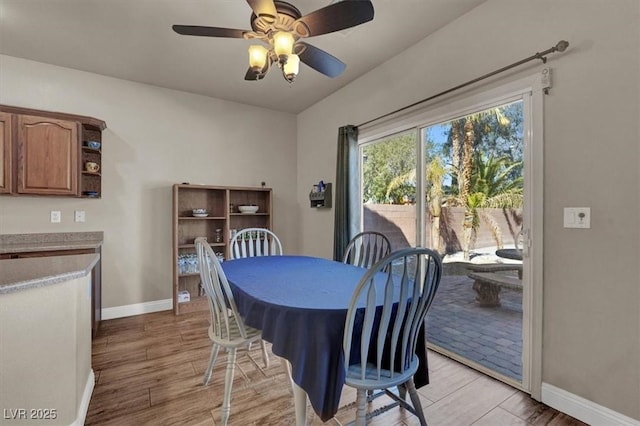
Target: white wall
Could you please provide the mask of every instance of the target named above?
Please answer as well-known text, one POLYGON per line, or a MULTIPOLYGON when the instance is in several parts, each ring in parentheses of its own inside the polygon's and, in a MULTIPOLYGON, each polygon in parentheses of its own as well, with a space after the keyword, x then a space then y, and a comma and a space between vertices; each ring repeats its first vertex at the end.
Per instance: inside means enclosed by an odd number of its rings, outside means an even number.
POLYGON ((172 298, 172 221, 172 184, 181 182, 241 186, 259 186, 262 181, 274 189, 274 228, 288 253, 297 252, 296 167, 296 119, 293 115, 53 66, 0 55, 0 103, 10 105, 91 116, 104 120, 108 126, 103 135, 102 175, 103 183, 102 198, 98 200, 44 197, 0 197, 0 234, 49 232, 104 231, 103 262, 103 307, 113 307, 172 298), (53 209, 62 211, 62 224, 49 224, 49 212, 53 209), (73 209, 86 210, 86 223, 73 223, 73 209))
MULTIPOLYGON (((635 419, 640 419, 640 237, 640 173, 640 125, 640 3, 636 0, 537 0, 491 0, 297 116, 298 120, 298 201, 304 204, 310 186, 320 178, 334 182, 338 126, 362 123, 548 48, 565 38, 572 44, 566 53, 551 56, 548 65, 554 72, 554 87, 545 99, 544 210, 544 276, 543 381, 635 419), (563 206, 591 206, 591 230, 564 229, 562 225, 563 206), (626 209, 627 214, 617 214, 618 208, 626 209)), ((319 211, 302 209, 300 251, 329 258, 332 254, 333 211, 319 211)), ((492 81, 507 81, 532 74, 544 66, 537 61, 492 81)))

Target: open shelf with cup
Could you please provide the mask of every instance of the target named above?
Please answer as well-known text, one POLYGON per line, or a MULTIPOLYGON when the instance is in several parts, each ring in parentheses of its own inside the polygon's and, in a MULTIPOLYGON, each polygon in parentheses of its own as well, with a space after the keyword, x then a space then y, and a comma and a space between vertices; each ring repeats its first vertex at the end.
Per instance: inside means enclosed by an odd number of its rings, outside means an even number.
POLYGON ((81 170, 80 175, 80 196, 84 198, 100 198, 102 194, 101 179, 102 153, 102 142, 101 131, 85 126, 82 129, 82 139, 80 163, 81 170))
POLYGON ((263 227, 271 229, 272 221, 271 213, 272 199, 272 192, 271 188, 231 187, 207 185, 193 185, 184 183, 173 185, 173 300, 174 314, 178 314, 208 309, 201 286, 194 241, 197 237, 205 237, 220 260, 228 259, 230 251, 230 237, 233 232, 250 227, 263 227), (241 210, 239 206, 250 206, 241 210))

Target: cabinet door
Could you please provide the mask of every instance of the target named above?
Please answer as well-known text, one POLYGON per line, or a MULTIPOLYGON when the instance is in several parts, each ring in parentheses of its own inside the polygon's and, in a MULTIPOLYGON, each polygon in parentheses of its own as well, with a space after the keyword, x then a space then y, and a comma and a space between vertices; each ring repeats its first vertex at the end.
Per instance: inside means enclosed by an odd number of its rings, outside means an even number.
POLYGON ((18 136, 17 140, 18 158, 18 176, 17 187, 18 193, 49 195, 77 195, 78 175, 79 171, 78 162, 79 151, 78 128, 78 122, 24 115, 20 115, 18 119, 18 136))
POLYGON ((7 193, 11 191, 12 164, 11 143, 11 114, 0 112, 0 193, 7 193))

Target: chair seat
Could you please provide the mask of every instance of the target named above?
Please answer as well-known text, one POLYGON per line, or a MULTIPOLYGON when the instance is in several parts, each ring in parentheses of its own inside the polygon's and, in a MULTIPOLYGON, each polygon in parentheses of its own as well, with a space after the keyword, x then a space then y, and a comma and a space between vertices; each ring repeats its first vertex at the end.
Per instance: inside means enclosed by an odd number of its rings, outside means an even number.
POLYGON ((243 338, 236 323, 230 321, 229 332, 229 336, 222 336, 222 338, 215 336, 212 325, 208 329, 208 334, 211 341, 225 347, 236 347, 246 345, 248 341, 257 341, 261 339, 261 331, 245 325, 245 329, 247 337, 243 338))
POLYGON ((392 378, 390 370, 380 369, 380 378, 378 378, 378 371, 376 366, 372 363, 367 363, 365 370, 365 380, 361 379, 361 368, 360 364, 354 364, 349 366, 346 373, 345 384, 354 387, 362 389, 375 389, 388 388, 405 383, 408 379, 414 375, 418 368, 419 363, 418 358, 414 356, 409 367, 402 373, 394 372, 392 378))

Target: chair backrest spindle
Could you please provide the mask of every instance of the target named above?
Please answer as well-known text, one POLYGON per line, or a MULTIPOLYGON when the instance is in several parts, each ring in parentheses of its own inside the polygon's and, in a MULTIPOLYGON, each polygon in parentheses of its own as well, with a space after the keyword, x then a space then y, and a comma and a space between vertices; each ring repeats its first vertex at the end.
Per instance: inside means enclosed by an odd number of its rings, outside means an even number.
POLYGON ((391 244, 388 238, 382 233, 375 231, 366 231, 360 233, 353 237, 345 249, 345 253, 342 262, 365 268, 369 268, 381 259, 391 253, 391 244))
POLYGON ((251 257, 263 256, 282 255, 282 246, 276 234, 265 228, 245 228, 238 232, 233 238, 231 245, 231 251, 230 258, 233 259, 251 257))

